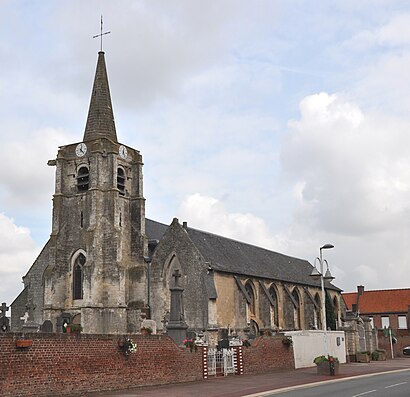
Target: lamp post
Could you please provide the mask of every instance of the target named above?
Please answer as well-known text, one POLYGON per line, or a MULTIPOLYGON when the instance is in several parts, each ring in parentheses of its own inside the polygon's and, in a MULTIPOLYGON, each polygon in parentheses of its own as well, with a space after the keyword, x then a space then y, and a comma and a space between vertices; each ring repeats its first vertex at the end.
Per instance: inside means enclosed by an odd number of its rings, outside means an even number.
POLYGON ((321 282, 322 300, 321 298, 322 308, 321 318, 322 322, 322 327, 324 334, 324 354, 328 356, 327 337, 326 316, 325 297, 324 280, 331 281, 335 278, 330 274, 329 266, 327 260, 323 260, 322 253, 322 249, 331 249, 335 246, 331 244, 324 244, 320 249, 320 256, 316 258, 314 263, 315 265, 310 276, 315 280, 317 280, 320 278, 321 282), (327 269, 324 275, 323 273, 323 263, 326 261, 327 269), (320 273, 316 267, 316 262, 318 259, 320 267, 320 273))

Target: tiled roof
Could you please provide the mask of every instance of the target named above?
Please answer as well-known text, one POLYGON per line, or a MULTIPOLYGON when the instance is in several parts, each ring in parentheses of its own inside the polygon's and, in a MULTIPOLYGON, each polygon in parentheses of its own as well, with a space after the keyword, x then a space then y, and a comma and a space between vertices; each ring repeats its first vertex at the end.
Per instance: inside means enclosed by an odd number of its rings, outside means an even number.
MULTIPOLYGON (((359 310, 361 314, 384 313, 388 313, 407 312, 410 304, 410 288, 406 289, 376 290, 364 291, 364 295, 361 295, 359 303, 359 310)), ((352 293, 342 293, 343 298, 349 311, 352 309, 352 304, 356 304, 357 300, 357 292, 352 293)))
MULTIPOLYGON (((320 286, 320 282, 313 280, 310 276, 312 270, 312 266, 308 261, 288 256, 262 248, 217 235, 188 227, 187 230, 188 236, 205 259, 211 265, 214 270, 218 271, 270 279, 315 286, 320 286)), ((165 232, 167 226, 151 220, 146 219, 146 233, 149 239, 156 239, 160 240, 165 232)), ((326 283, 326 287, 335 290, 341 290, 332 284, 326 283)))

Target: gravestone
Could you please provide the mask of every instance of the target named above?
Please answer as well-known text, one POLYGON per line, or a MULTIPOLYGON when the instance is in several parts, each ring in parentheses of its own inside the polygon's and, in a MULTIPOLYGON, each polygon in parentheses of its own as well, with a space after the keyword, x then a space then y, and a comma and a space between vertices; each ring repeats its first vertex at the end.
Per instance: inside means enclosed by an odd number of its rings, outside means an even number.
POLYGON ((6 313, 9 309, 9 308, 4 301, 0 307, 0 332, 6 332, 10 331, 9 319, 7 318, 6 313))
POLYGON ((182 345, 184 339, 186 339, 187 331, 188 327, 184 320, 184 312, 182 296, 184 289, 179 286, 179 278, 182 276, 177 268, 172 275, 174 277, 175 281, 174 280, 175 286, 172 288, 170 288, 171 296, 171 301, 170 316, 168 324, 166 325, 167 333, 178 345, 182 345))
POLYGON ((60 333, 66 333, 66 329, 67 325, 71 323, 71 319, 72 319, 71 315, 68 313, 62 313, 57 319, 57 332, 60 333))
POLYGON ((41 332, 48 333, 52 333, 53 331, 53 325, 51 321, 49 320, 45 320, 41 326, 40 328, 41 332))
POLYGON ((157 333, 156 320, 144 319, 141 324, 141 328, 150 328, 152 330, 152 334, 156 334, 157 333))
POLYGON ((30 301, 26 304, 27 316, 25 316, 26 320, 22 327, 23 332, 31 333, 34 332, 38 332, 40 327, 34 320, 34 311, 36 307, 35 308, 34 304, 30 301))

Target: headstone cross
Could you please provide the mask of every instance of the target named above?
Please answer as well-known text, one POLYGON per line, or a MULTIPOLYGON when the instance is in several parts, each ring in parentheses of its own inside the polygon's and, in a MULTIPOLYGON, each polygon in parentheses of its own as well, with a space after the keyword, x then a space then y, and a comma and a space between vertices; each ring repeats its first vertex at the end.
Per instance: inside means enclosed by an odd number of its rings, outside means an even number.
POLYGON ((93 38, 101 37, 100 38, 101 41, 100 48, 101 53, 103 50, 103 36, 111 33, 110 31, 106 32, 103 33, 103 18, 101 14, 101 27, 100 29, 101 33, 97 35, 94 35, 93 38))
POLYGON ((34 321, 34 311, 36 307, 34 305, 31 301, 27 303, 26 308, 26 309, 28 313, 28 321, 34 321))
POLYGON ((1 317, 6 317, 6 313, 9 309, 9 307, 5 304, 7 303, 3 302, 0 308, 1 313, 1 317))
POLYGON ((175 279, 175 287, 178 287, 179 285, 179 279, 181 276, 179 269, 176 269, 172 275, 175 279))

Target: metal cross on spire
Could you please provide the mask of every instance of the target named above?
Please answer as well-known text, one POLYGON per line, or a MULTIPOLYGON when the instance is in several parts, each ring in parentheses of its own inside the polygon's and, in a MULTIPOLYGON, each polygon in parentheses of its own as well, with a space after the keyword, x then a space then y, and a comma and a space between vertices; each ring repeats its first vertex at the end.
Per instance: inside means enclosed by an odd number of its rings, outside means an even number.
POLYGON ((111 33, 110 31, 106 32, 103 33, 103 18, 101 14, 101 27, 100 29, 101 33, 97 35, 93 36, 93 38, 94 38, 100 37, 101 41, 100 48, 101 53, 103 50, 103 36, 111 33))

